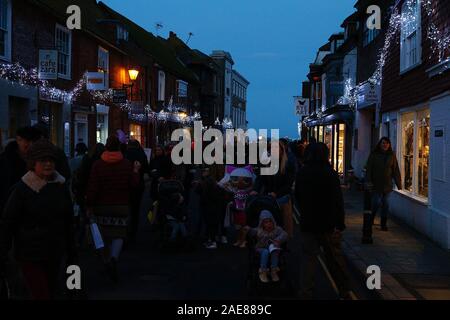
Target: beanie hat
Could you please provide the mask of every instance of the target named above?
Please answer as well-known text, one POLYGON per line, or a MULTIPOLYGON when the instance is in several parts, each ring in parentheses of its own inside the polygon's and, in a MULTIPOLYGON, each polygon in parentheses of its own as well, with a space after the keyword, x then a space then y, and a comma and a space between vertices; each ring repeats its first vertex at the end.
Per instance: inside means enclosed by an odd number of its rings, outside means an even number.
POLYGON ((57 151, 55 146, 49 141, 45 139, 40 139, 32 144, 28 151, 27 156, 27 160, 30 161, 37 161, 41 160, 50 159, 56 160, 57 158, 57 151))

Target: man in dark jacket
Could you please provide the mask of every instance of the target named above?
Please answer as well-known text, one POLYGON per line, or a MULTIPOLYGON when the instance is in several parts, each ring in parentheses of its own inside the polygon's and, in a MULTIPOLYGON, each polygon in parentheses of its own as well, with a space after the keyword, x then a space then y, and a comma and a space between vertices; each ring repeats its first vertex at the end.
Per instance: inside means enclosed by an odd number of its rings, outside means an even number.
POLYGON ((19 128, 16 134, 16 140, 9 143, 6 147, 4 151, 0 156, 0 215, 3 210, 5 204, 8 198, 12 187, 27 173, 26 159, 25 161, 26 154, 33 141, 34 141, 38 138, 39 134, 34 128, 30 127, 19 128))
POLYGON ((305 164, 299 171, 297 176, 295 193, 301 216, 300 222, 302 247, 301 274, 301 297, 305 299, 311 299, 314 286, 314 278, 317 262, 317 258, 320 253, 320 246, 324 249, 326 263, 337 285, 342 298, 346 298, 349 293, 345 262, 341 252, 340 243, 342 238, 341 233, 346 229, 345 220, 344 203, 338 175, 332 168, 329 162, 329 151, 326 145, 322 143, 317 143, 307 146, 305 164))
POLYGON ((139 220, 140 206, 145 187, 144 174, 149 171, 149 165, 146 154, 138 141, 133 139, 128 142, 127 148, 125 152, 125 158, 132 163, 139 162, 141 166, 139 174, 139 186, 132 192, 130 200, 131 219, 130 222, 129 238, 131 242, 135 242, 138 230, 139 220))
POLYGON ((400 171, 396 156, 392 149, 391 140, 385 137, 380 140, 377 146, 368 159, 366 167, 366 185, 372 193, 372 223, 375 218, 377 212, 381 205, 381 227, 382 231, 388 231, 387 223, 389 210, 389 197, 393 189, 393 181, 394 181, 398 189, 402 190, 402 183, 400 171))

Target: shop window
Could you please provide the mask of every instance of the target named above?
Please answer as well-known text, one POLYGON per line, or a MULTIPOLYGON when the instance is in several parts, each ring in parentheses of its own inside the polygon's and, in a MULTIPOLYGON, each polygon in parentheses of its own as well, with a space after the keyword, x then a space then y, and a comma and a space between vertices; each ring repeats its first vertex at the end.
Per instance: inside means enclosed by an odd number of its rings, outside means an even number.
POLYGON ((332 126, 330 125, 325 127, 325 133, 324 142, 327 146, 330 151, 329 158, 330 164, 332 160, 332 152, 331 154, 332 146, 332 126))
POLYGON ((11 56, 11 32, 12 28, 11 23, 11 0, 0 0, 0 59, 10 60, 11 56))
POLYGON ((412 1, 405 1, 402 7, 401 37, 400 60, 400 71, 403 72, 419 64, 421 59, 421 11, 420 0, 414 0, 412 1))
POLYGON ((70 79, 71 75, 71 54, 72 38, 70 30, 60 25, 56 25, 55 38, 55 45, 58 50, 58 73, 60 77, 66 79, 70 79))
POLYGON ((411 112, 403 114, 401 118, 401 161, 401 171, 403 180, 404 190, 414 195, 428 198, 429 153, 430 151, 430 114, 428 110, 418 112, 411 112))
POLYGON ((345 136, 346 128, 345 124, 340 124, 336 127, 338 128, 338 132, 337 151, 337 170, 339 174, 344 174, 345 164, 345 136))
POLYGON ((134 124, 130 124, 130 138, 137 140, 142 146, 143 144, 142 128, 140 125, 134 124))
POLYGON ((106 144, 106 141, 108 137, 108 115, 106 114, 99 114, 101 113, 97 114, 97 143, 101 143, 106 144))

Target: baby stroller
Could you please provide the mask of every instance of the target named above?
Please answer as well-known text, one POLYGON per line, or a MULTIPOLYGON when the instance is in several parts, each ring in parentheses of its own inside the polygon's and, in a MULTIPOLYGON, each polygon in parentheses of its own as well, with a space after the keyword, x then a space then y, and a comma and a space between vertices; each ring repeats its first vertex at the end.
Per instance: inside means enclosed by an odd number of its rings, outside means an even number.
MULTIPOLYGON (((280 273, 279 271, 280 282, 265 284, 260 281, 258 273, 260 266, 260 259, 259 255, 256 251, 256 237, 250 234, 247 236, 248 252, 248 258, 249 264, 247 280, 247 287, 250 296, 260 295, 267 296, 282 296, 287 289, 286 264, 287 243, 283 244, 279 259, 279 263, 280 273)), ((267 210, 271 212, 278 226, 282 225, 282 217, 281 210, 276 200, 270 196, 252 196, 248 198, 246 207, 247 225, 251 228, 257 228, 259 225, 259 221, 260 215, 263 210, 267 210)))
POLYGON ((182 249, 183 245, 187 241, 180 241, 180 233, 186 237, 186 231, 185 226, 187 218, 186 211, 186 205, 182 197, 184 190, 184 188, 180 181, 174 180, 164 180, 159 183, 158 190, 158 200, 155 205, 154 209, 154 213, 156 221, 157 229, 159 231, 160 249, 182 249), (174 226, 173 227, 173 222, 183 225, 183 229, 180 228, 177 239, 174 241, 170 241, 174 226))

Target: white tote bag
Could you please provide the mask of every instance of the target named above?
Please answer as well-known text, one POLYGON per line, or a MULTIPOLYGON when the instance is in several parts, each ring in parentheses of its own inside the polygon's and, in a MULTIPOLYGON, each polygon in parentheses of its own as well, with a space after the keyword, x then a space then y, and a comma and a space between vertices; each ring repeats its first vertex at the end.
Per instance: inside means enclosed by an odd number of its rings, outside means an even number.
POLYGON ((92 239, 94 243, 96 250, 98 250, 104 248, 104 243, 99 229, 97 223, 94 222, 90 224, 90 228, 92 239))

